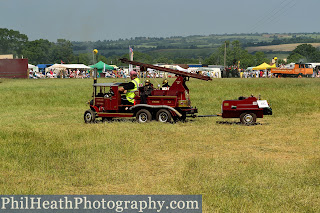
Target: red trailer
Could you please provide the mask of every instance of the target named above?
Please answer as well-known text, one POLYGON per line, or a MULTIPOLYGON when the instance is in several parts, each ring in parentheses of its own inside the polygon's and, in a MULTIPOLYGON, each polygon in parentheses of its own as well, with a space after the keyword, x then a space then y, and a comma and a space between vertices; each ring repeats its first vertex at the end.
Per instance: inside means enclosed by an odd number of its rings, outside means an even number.
POLYGON ((223 101, 222 106, 222 117, 225 118, 240 118, 241 123, 248 125, 255 123, 257 118, 263 118, 263 115, 272 115, 272 110, 269 104, 266 100, 260 100, 253 96, 249 97, 245 97, 241 96, 236 100, 227 100, 223 101))

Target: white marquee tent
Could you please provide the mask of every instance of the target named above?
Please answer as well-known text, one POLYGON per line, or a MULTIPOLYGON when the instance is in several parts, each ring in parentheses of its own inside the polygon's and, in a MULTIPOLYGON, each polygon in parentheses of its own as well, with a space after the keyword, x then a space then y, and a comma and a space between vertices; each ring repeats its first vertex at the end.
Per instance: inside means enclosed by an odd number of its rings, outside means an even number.
POLYGON ((49 67, 47 68, 50 69, 92 69, 92 68, 83 64, 55 64, 49 67))
POLYGON ((31 70, 35 72, 38 72, 39 68, 37 66, 30 64, 28 64, 28 68, 31 72, 31 70))

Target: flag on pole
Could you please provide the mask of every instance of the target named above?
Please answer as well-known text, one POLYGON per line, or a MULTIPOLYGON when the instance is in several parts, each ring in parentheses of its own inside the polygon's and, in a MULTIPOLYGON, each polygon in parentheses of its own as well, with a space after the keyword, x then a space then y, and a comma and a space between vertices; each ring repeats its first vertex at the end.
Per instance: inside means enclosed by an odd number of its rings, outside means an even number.
MULTIPOLYGON (((129 60, 133 61, 133 47, 132 49, 130 45, 129 47, 129 60)), ((133 71, 133 65, 131 64, 129 64, 129 72, 132 71, 133 71)))
POLYGON ((133 59, 133 47, 132 49, 129 45, 130 58, 131 62, 133 59))

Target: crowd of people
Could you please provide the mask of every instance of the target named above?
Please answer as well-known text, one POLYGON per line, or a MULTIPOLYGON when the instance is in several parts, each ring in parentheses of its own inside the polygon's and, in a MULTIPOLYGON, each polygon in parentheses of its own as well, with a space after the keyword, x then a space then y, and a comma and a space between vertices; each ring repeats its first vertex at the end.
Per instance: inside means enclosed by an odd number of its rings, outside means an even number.
POLYGON ((320 68, 318 65, 314 71, 313 77, 318 78, 320 78, 320 68))
POLYGON ((253 71, 255 70, 249 71, 242 70, 240 73, 240 78, 269 78, 274 77, 270 71, 270 70, 265 71, 259 70, 253 71))
POLYGON ((228 66, 230 67, 226 67, 224 70, 225 75, 221 75, 224 77, 228 78, 232 77, 239 78, 269 78, 273 77, 273 76, 270 71, 271 70, 250 70, 240 69, 236 66, 228 66))
POLYGON ((77 69, 73 70, 69 69, 59 70, 54 70, 50 69, 49 71, 33 71, 33 69, 30 69, 29 74, 29 78, 37 79, 40 78, 89 78, 90 76, 90 70, 81 70, 77 69))
MULTIPOLYGON (((250 70, 240 69, 236 66, 231 66, 221 70, 221 73, 217 72, 191 70, 188 72, 196 74, 203 75, 213 78, 221 78, 219 77, 228 78, 232 77, 239 78, 270 78, 277 77, 276 75, 271 73, 270 69, 266 70, 250 70)), ((92 70, 70 69, 56 70, 52 69, 45 71, 46 70, 38 71, 33 71, 33 69, 30 69, 29 74, 29 78, 37 79, 40 78, 89 78, 94 75, 92 70)), ((97 77, 114 78, 129 78, 130 76, 125 69, 121 68, 117 70, 107 71, 103 73, 98 73, 97 77)), ((156 71, 142 72, 137 71, 139 77, 144 78, 169 78, 174 76, 169 73, 159 72, 156 71)), ((320 78, 320 69, 318 66, 314 71, 312 77, 320 78)))

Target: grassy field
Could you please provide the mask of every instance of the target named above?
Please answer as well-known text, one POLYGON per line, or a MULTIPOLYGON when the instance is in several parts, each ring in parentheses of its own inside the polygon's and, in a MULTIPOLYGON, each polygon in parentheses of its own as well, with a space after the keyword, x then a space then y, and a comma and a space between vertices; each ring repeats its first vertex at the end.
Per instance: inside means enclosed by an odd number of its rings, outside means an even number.
POLYGON ((214 114, 220 112, 222 101, 252 94, 267 99, 272 105, 274 115, 258 120, 258 125, 246 126, 238 124, 238 119, 224 120, 220 118, 202 118, 188 119, 186 123, 164 124, 155 122, 145 125, 128 120, 91 124, 84 124, 83 113, 88 108, 86 104, 92 93, 92 79, 54 79, 34 80, 0 79, 1 118, 0 123, 0 194, 203 194, 203 212, 320 212, 320 79, 281 79, 215 79, 210 82, 192 80, 187 84, 190 89, 193 105, 199 107, 199 114, 214 114), (131 136, 126 135, 128 131, 133 132, 131 136))
MULTIPOLYGON (((258 51, 269 52, 271 51, 276 52, 288 52, 292 51, 298 46, 304 43, 296 43, 294 44, 290 44, 272 45, 267 46, 249 47, 245 48, 247 49, 249 53, 258 51)), ((308 43, 310 44, 316 48, 320 47, 320 43, 308 43)))

